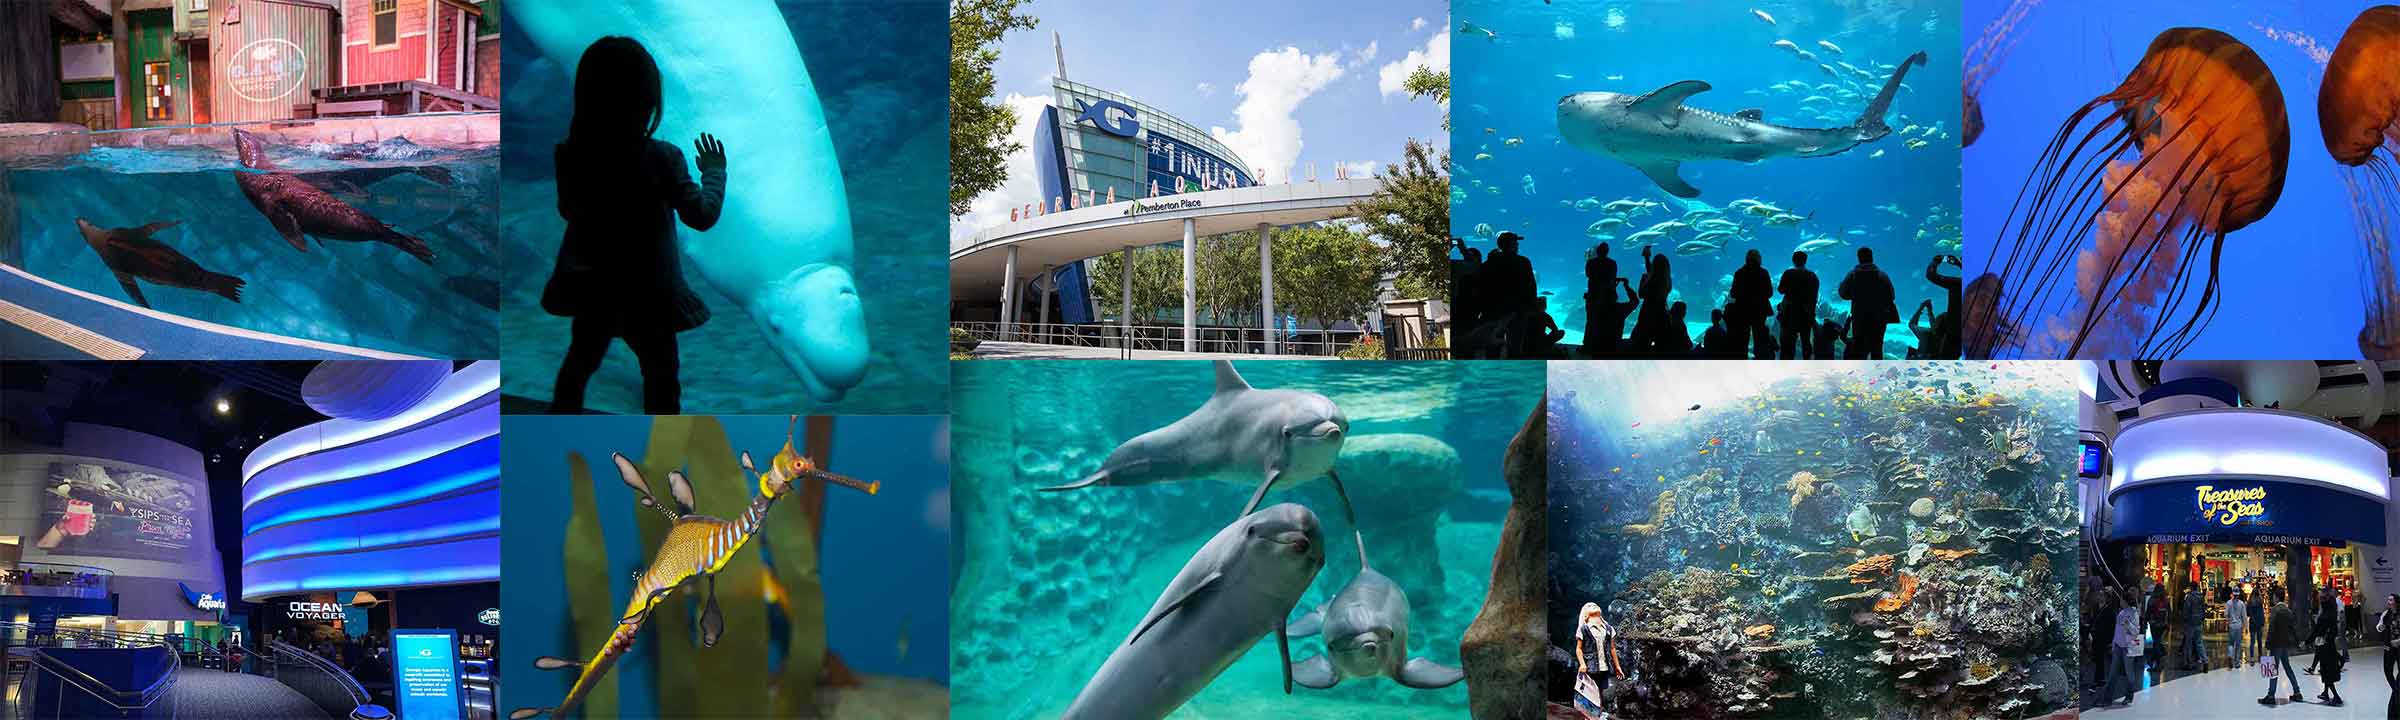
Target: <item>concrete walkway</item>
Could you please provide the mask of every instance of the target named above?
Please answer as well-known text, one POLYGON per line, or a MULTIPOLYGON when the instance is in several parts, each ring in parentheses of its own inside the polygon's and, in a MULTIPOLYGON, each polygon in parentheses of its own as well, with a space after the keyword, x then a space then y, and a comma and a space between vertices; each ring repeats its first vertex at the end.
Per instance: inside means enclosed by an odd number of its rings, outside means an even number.
MULTIPOLYGON (((975 359, 1014 360, 1068 359, 1113 360, 1128 358, 1124 350, 1113 348, 1070 346, 1015 342, 985 341, 977 345, 972 354, 975 359)), ((1273 355, 1143 350, 1133 350, 1130 359, 1143 360, 1331 360, 1339 358, 1311 355, 1273 355)))
MULTIPOLYGON (((2265 693, 2266 681, 2253 666, 2185 675, 2138 691, 2132 703, 2123 708, 2097 707, 2081 711, 2083 720, 2193 720, 2213 718, 2262 718, 2328 720, 2383 718, 2394 693, 2382 674, 2382 652, 2375 648, 2356 648, 2338 686, 2346 703, 2341 708, 2319 705, 2314 696, 2324 687, 2317 675, 2298 675, 2305 703, 2294 703, 2287 700, 2292 691, 2288 682, 2278 682, 2278 705, 2270 709, 2255 702, 2265 693)), ((2305 657, 2290 657, 2296 672, 2308 664, 2305 657)))
POLYGON ((175 688, 176 716, 179 720, 249 720, 260 718, 305 720, 330 717, 304 696, 272 679, 259 676, 188 667, 182 669, 175 688))

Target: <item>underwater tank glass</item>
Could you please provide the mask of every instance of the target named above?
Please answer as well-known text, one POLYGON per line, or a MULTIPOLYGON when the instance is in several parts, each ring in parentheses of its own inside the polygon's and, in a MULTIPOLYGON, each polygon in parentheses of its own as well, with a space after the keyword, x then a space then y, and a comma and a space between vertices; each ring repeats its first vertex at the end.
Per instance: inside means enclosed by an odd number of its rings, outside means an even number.
MULTIPOLYGON (((2078 454, 2072 365, 2062 362, 1924 362, 1858 363, 1555 363, 1551 367, 1549 635, 1554 657, 1570 657, 1578 608, 1597 602, 1624 638, 1618 649, 1632 674, 1609 689, 1617 710, 1630 717, 2022 717, 2069 707, 2074 695, 2078 515, 2073 477, 2078 454)), ((1553 681, 1553 704, 1564 703, 1571 691, 1553 681)))
MULTIPOLYGON (((16 230, 13 240, 17 266, 40 278, 107 299, 138 306, 87 239, 79 219, 99 232, 173 222, 149 236, 209 272, 240 278, 239 302, 220 294, 134 279, 149 307, 163 313, 260 333, 426 357, 496 358, 501 257, 495 240, 500 152, 493 141, 463 139, 457 129, 489 115, 465 115, 235 124, 98 132, 62 144, 57 137, 0 138, 0 192, 13 200, 16 230), (263 171, 242 167, 234 148, 237 129, 260 137, 273 164, 402 234, 421 239, 435 256, 425 263, 391 244, 310 238, 305 249, 294 247, 245 195, 235 176, 263 171)), ((153 359, 206 354, 206 350, 170 346, 150 348, 153 359)))

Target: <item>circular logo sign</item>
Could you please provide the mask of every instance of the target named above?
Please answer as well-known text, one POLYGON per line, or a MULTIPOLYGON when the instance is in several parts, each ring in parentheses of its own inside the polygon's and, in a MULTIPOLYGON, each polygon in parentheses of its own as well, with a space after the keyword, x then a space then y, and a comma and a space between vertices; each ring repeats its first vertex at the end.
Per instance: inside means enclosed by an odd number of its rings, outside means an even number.
POLYGON ((300 47, 285 39, 269 38, 254 41, 242 47, 227 58, 227 66, 220 70, 232 90, 241 98, 256 102, 279 100, 298 90, 307 73, 307 61, 300 47))

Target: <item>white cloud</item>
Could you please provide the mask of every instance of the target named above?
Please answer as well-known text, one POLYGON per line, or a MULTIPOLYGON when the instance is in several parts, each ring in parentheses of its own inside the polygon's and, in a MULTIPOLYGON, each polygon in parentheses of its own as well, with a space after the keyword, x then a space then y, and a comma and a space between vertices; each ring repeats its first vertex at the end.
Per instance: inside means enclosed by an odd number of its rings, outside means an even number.
POLYGON ((1338 164, 1347 170, 1347 176, 1354 179, 1371 177, 1382 168, 1382 164, 1373 160, 1342 162, 1338 164))
POLYGON ((1029 96, 1011 92, 1004 102, 1016 112, 1017 123, 1007 139, 1023 147, 1006 158, 1007 177, 999 188, 987 192, 972 201, 969 212, 954 219, 951 226, 953 240, 978 230, 1007 222, 1010 210, 1040 200, 1040 191, 1033 156, 1034 134, 1043 110, 1050 100, 1047 94, 1029 96))
POLYGON ((1195 91, 1203 97, 1213 96, 1217 88, 1212 83, 1204 82, 1196 84, 1195 91))
POLYGON ((1249 62, 1247 78, 1234 89, 1244 98, 1233 111, 1239 128, 1231 131, 1213 126, 1209 132, 1248 162, 1263 169, 1261 182, 1277 182, 1287 179, 1302 149, 1302 129, 1294 113, 1302 102, 1344 75, 1338 52, 1310 55, 1288 45, 1282 49, 1258 53, 1249 62))
POLYGON ((1352 64, 1357 65, 1363 64, 1373 60, 1377 55, 1379 51, 1379 44, 1374 41, 1370 41, 1369 45, 1357 52, 1352 64))
POLYGON ((1450 33, 1442 32, 1433 35, 1423 49, 1410 51, 1400 59, 1380 67, 1378 74, 1380 92, 1385 96, 1406 95, 1402 87, 1405 80, 1417 67, 1424 66, 1438 72, 1449 71, 1450 53, 1450 33))
POLYGON ((1423 17, 1415 17, 1410 23, 1409 30, 1412 32, 1423 29, 1427 24, 1427 20, 1423 17))

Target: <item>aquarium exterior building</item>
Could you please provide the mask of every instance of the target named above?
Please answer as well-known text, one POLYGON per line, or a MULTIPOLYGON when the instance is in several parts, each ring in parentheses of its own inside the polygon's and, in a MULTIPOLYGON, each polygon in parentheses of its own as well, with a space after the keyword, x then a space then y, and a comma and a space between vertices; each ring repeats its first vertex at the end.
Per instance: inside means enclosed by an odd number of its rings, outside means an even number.
MULTIPOLYGON (((1255 186, 1254 171, 1235 152, 1200 128, 1132 97, 1065 79, 1062 74, 1053 79, 1053 103, 1044 109, 1035 129, 1034 151, 1038 182, 1045 205, 1025 209, 1034 214, 1092 205, 1203 190, 1255 186)), ((1058 267, 1045 287, 1056 287, 1061 322, 1076 324, 1096 321, 1083 260, 1058 267)))

